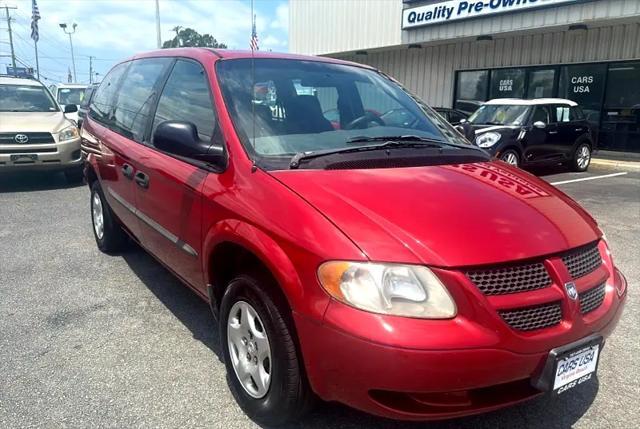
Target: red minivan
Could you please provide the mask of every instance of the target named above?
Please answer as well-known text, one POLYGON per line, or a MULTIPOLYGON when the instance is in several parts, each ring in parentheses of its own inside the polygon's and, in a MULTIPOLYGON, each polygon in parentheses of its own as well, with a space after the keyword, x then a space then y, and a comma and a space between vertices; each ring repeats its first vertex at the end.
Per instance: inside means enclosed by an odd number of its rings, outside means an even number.
POLYGON ((587 212, 556 188, 514 167, 493 159, 483 150, 469 144, 437 114, 386 75, 370 67, 327 58, 194 48, 161 50, 138 55, 113 67, 96 91, 82 133, 94 233, 99 249, 109 253, 119 251, 130 236, 209 304, 216 318, 231 390, 243 410, 258 423, 275 425, 299 418, 317 397, 386 417, 416 420, 442 419, 484 412, 523 401, 546 392, 563 397, 594 379, 603 345, 620 317, 626 297, 626 280, 614 265, 604 235, 587 212))

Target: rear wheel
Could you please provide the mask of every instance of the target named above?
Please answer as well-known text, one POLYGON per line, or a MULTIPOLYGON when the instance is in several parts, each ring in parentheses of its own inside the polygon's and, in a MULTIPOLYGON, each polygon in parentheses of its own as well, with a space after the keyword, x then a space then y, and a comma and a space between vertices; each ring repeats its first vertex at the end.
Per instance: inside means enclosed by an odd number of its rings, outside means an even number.
POLYGON ((98 247, 102 252, 109 253, 120 251, 125 247, 127 240, 127 236, 115 219, 101 189, 99 182, 95 180, 91 187, 91 214, 94 236, 98 247))
POLYGON ((580 143, 577 148, 575 152, 571 163, 571 167, 573 171, 582 172, 586 171, 590 165, 591 157, 591 150, 590 146, 586 143, 580 143))
POLYGON ((513 165, 511 166, 519 167, 520 163, 520 159, 519 155, 516 151, 512 149, 509 149, 505 151, 500 155, 500 159, 508 164, 513 165))
POLYGON ((297 351, 291 321, 287 319, 284 304, 277 304, 270 294, 265 291, 265 282, 256 276, 241 275, 231 281, 222 298, 220 313, 220 335, 230 389, 237 402, 246 414, 256 422, 265 425, 279 425, 298 419, 309 409, 312 402, 312 395, 305 376, 302 362, 297 351))

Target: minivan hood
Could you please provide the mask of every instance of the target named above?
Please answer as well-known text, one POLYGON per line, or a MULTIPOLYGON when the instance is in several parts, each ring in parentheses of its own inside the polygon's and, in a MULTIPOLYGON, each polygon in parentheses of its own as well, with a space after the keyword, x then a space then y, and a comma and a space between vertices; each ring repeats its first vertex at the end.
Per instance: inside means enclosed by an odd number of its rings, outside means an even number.
POLYGON ((347 170, 292 170, 271 172, 275 177, 322 213, 350 238, 371 260, 416 263, 447 267, 480 265, 524 259, 561 252, 596 240, 600 233, 595 222, 577 203, 547 183, 521 170, 496 161, 470 164, 402 168, 347 170))
POLYGON ((48 132, 55 133, 72 124, 64 115, 61 111, 56 112, 0 112, 0 132, 48 132))

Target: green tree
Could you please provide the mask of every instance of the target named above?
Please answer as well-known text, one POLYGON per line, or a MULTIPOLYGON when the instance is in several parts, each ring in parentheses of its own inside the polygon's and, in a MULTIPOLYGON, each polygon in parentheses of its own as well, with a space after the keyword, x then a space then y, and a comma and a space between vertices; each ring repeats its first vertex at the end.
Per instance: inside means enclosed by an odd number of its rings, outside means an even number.
POLYGON ((176 32, 176 36, 172 40, 163 41, 162 48, 189 47, 204 47, 219 48, 223 49, 227 48, 227 45, 223 43, 219 43, 214 37, 209 34, 200 34, 196 31, 190 28, 183 28, 178 26, 171 29, 176 32))

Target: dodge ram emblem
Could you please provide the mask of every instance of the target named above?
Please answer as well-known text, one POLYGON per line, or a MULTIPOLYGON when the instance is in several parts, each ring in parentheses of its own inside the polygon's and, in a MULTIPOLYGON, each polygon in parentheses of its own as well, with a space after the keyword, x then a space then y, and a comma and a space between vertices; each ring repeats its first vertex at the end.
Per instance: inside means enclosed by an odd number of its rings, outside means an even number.
POLYGON ((578 293, 574 282, 569 282, 564 284, 564 286, 567 292, 567 294, 572 300, 576 300, 578 297, 578 293))

